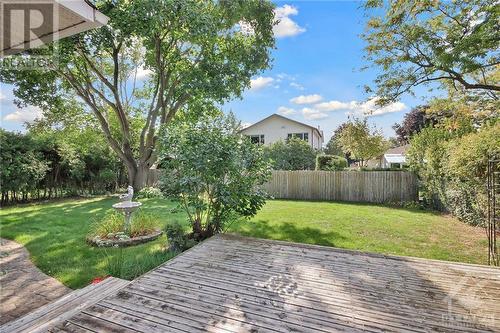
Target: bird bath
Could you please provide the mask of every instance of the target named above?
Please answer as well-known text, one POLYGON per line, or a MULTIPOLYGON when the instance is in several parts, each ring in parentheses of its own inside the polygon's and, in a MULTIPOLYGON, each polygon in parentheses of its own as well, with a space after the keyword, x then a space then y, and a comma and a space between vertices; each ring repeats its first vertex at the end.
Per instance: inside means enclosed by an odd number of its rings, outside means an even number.
POLYGON ((120 196, 121 202, 112 205, 113 208, 120 212, 124 214, 124 231, 130 231, 131 217, 132 213, 140 207, 143 203, 131 201, 133 197, 134 192, 132 187, 128 185, 128 190, 127 194, 120 196))
POLYGON ((133 212, 139 208, 142 204, 143 203, 138 202, 126 201, 122 201, 124 202, 116 203, 111 206, 119 212, 122 212, 124 215, 124 228, 127 232, 128 231, 130 230, 131 216, 133 212))

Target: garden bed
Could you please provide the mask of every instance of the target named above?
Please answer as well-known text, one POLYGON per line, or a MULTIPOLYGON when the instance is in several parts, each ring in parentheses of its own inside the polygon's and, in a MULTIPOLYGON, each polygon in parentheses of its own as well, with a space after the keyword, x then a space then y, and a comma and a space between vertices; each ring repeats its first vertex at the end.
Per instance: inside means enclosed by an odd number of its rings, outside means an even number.
POLYGON ((152 241, 156 239, 161 236, 163 232, 158 230, 153 233, 148 235, 140 236, 129 238, 102 238, 98 236, 90 238, 87 238, 87 243, 93 246, 100 247, 124 247, 136 245, 152 241))

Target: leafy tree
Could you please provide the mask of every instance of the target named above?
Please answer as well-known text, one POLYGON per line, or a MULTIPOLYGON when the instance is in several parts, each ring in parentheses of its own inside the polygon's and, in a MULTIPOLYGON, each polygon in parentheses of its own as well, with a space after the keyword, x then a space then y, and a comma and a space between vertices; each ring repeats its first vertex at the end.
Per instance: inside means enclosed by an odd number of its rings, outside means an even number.
POLYGON ((348 166, 347 160, 344 157, 332 155, 318 155, 316 158, 316 165, 315 170, 319 170, 332 171, 342 170, 348 166))
POLYGON ((2 130, 0 134, 1 143, 0 162, 3 167, 1 172, 2 204, 24 201, 76 195, 90 193, 95 194, 114 190, 119 186, 124 167, 105 143, 104 139, 97 129, 90 128, 77 129, 70 126, 61 130, 49 129, 42 131, 33 128, 26 134, 13 133, 2 130))
POLYGON ((481 185, 487 176, 487 168, 488 160, 500 158, 500 122, 490 125, 486 124, 479 130, 463 135, 460 139, 450 142, 449 153, 449 159, 447 162, 447 172, 453 177, 460 181, 466 181, 474 179, 481 185))
POLYGON ((410 169, 416 172, 420 180, 420 192, 426 204, 433 208, 450 212, 463 221, 473 225, 482 225, 486 215, 486 197, 485 188, 487 161, 491 158, 498 158, 500 154, 500 147, 497 142, 500 134, 500 125, 496 123, 491 125, 485 123, 479 130, 470 126, 470 132, 466 132, 461 128, 452 129, 441 127, 427 127, 411 138, 411 146, 407 156, 410 169))
POLYGON ((409 112, 405 114, 404 118, 401 124, 394 124, 393 128, 396 133, 398 142, 401 144, 405 144, 409 143, 411 136, 421 131, 425 127, 431 123, 431 122, 426 115, 426 109, 428 109, 428 106, 417 106, 409 112))
POLYGON ((365 7, 370 18, 367 24, 367 31, 363 36, 368 45, 366 46, 367 60, 382 68, 383 72, 375 80, 377 87, 376 94, 381 97, 381 104, 393 101, 403 94, 410 92, 417 86, 434 82, 444 82, 458 88, 474 91, 483 92, 491 98, 496 99, 500 88, 498 76, 500 36, 498 6, 494 1, 484 0, 462 1, 417 1, 413 0, 391 1, 371 0, 366 3, 365 7), (371 15, 381 10, 385 13, 381 16, 371 15))
POLYGON ((292 138, 286 141, 278 141, 264 148, 266 158, 270 160, 275 170, 312 170, 315 166, 315 160, 317 152, 305 141, 298 138, 292 138))
POLYGON ((203 239, 222 231, 225 225, 240 216, 249 217, 255 215, 265 202, 266 194, 258 187, 267 181, 270 174, 270 165, 263 157, 261 147, 253 144, 246 138, 239 134, 235 123, 231 117, 220 116, 214 119, 201 119, 195 123, 183 122, 172 123, 161 135, 161 163, 164 170, 161 180, 162 189, 167 196, 173 196, 178 199, 188 215, 193 231, 192 237, 197 240, 203 239))
MULTIPOLYGON (((105 0, 97 2, 98 9, 110 18, 108 25, 99 29, 94 29, 63 40, 59 43, 58 64, 46 70, 1 70, 0 81, 15 85, 14 93, 20 104, 32 104, 40 107, 47 113, 68 112, 73 109, 75 96, 85 113, 93 113, 109 145, 126 166, 130 183, 138 190, 144 186, 147 170, 156 162, 157 156, 155 152, 159 126, 169 123, 180 110, 188 108, 194 112, 204 112, 207 105, 221 103, 235 96, 240 96, 243 90, 249 86, 251 76, 269 67, 270 63, 269 50, 275 46, 272 28, 274 23, 273 6, 269 1, 255 0, 242 1, 180 0, 168 0, 120 1, 105 0), (150 74, 144 81, 142 77, 148 70, 150 74), (246 25, 251 29, 241 29, 246 25)), ((57 119, 57 116, 48 115, 47 119, 57 119)))
POLYGON ((2 195, 2 204, 5 204, 9 199, 9 192, 11 196, 11 200, 26 200, 28 191, 33 190, 44 177, 49 168, 48 163, 41 158, 41 154, 34 149, 35 145, 31 137, 24 135, 10 132, 0 129, 0 140, 1 144, 0 155, 0 164, 2 167, 0 173, 0 179, 2 195))
POLYGON ((365 162, 373 158, 380 156, 388 148, 388 144, 379 130, 375 129, 371 130, 366 119, 362 120, 356 117, 354 120, 350 121, 340 133, 338 139, 340 145, 345 153, 349 153, 351 157, 360 160, 360 166, 364 166, 365 162))
POLYGON ((427 127, 411 138, 410 147, 406 156, 410 170, 416 172, 421 181, 421 187, 420 192, 427 204, 433 208, 438 209, 444 209, 440 199, 444 193, 444 189, 446 178, 444 168, 447 158, 447 143, 454 135, 454 134, 442 128, 427 127))
POLYGON ((340 134, 340 133, 347 125, 347 123, 342 123, 335 129, 332 136, 326 145, 325 154, 329 155, 333 155, 340 156, 344 154, 338 142, 338 138, 340 134))

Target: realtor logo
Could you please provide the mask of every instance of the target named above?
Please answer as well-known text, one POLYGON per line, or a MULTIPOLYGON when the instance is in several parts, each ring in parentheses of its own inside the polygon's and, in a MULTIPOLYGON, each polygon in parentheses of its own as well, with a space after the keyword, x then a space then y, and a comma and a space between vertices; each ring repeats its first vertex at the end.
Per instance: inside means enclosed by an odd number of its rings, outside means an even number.
POLYGON ((57 39, 58 23, 58 6, 56 2, 44 1, 24 1, 20 0, 14 1, 6 0, 2 0, 0 4, 0 24, 1 28, 0 39, 0 50, 1 64, 2 68, 18 69, 35 68, 40 69, 54 63, 55 58, 53 50, 49 51, 42 46, 53 42, 57 39), (33 52, 29 56, 23 52, 37 47, 37 52, 33 52))
POLYGON ((479 311, 486 300, 489 298, 487 293, 482 289, 486 281, 476 279, 466 274, 452 286, 443 301, 447 304, 448 309, 448 313, 442 316, 443 323, 444 323, 449 327, 467 327, 471 328, 486 327, 495 323, 495 319, 494 315, 481 314, 479 311))

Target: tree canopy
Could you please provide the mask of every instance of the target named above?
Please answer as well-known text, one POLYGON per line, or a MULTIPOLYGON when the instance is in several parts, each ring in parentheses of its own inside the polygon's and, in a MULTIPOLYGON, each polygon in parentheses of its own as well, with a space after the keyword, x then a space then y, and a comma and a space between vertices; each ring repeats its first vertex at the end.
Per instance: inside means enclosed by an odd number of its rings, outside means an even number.
POLYGON ((459 1, 426 1, 414 0, 392 1, 371 0, 364 5, 370 17, 363 37, 367 43, 366 50, 366 59, 383 70, 375 80, 377 95, 381 97, 380 102, 387 103, 395 100, 404 93, 412 93, 416 86, 433 82, 445 82, 455 87, 477 92, 496 100, 500 87, 499 73, 500 19, 498 4, 493 1, 485 0, 459 1), (375 14, 381 11, 382 15, 375 14))
POLYGON ((15 85, 14 94, 19 105, 31 104, 42 108, 45 113, 65 113, 77 104, 82 112, 93 113, 109 145, 127 167, 130 183, 139 190, 144 184, 146 171, 156 162, 157 156, 155 152, 159 126, 170 122, 180 109, 188 109, 194 112, 204 112, 208 105, 219 103, 240 95, 249 84, 252 76, 270 66, 270 49, 274 47, 274 38, 272 30, 274 23, 273 5, 269 1, 255 0, 240 1, 178 0, 110 1, 97 1, 97 8, 110 18, 108 25, 67 38, 59 42, 58 62, 52 68, 36 70, 1 70, 0 81, 15 85))
POLYGON ((382 154, 388 148, 388 144, 379 130, 370 128, 366 119, 355 118, 347 123, 340 133, 338 139, 340 145, 345 153, 349 153, 352 158, 360 160, 361 166, 363 166, 365 162, 382 154))
POLYGON ((259 187, 268 180, 270 173, 270 165, 263 155, 261 147, 251 143, 249 139, 239 134, 238 127, 232 116, 219 116, 214 119, 203 118, 194 122, 172 123, 170 127, 165 129, 160 137, 161 141, 161 161, 163 169, 161 184, 164 193, 179 200, 187 214, 192 227, 194 239, 200 240, 222 231, 224 227, 228 223, 241 216, 248 217, 255 215, 265 202, 266 195, 259 187))
POLYGON ((314 148, 311 147, 309 143, 299 138, 292 138, 286 141, 280 140, 264 148, 266 158, 270 160, 274 170, 313 170, 315 166, 315 160, 317 153, 314 148))

